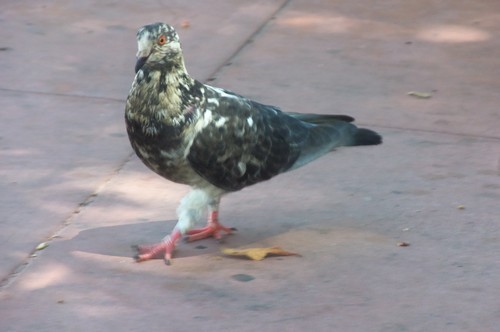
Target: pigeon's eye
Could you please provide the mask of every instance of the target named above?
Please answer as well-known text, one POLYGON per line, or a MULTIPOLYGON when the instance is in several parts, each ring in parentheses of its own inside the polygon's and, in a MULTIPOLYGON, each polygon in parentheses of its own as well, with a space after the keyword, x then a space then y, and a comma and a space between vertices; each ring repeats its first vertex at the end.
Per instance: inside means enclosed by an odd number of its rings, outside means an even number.
POLYGON ((165 36, 163 35, 162 35, 158 38, 157 43, 160 45, 164 45, 166 42, 167 41, 165 36))

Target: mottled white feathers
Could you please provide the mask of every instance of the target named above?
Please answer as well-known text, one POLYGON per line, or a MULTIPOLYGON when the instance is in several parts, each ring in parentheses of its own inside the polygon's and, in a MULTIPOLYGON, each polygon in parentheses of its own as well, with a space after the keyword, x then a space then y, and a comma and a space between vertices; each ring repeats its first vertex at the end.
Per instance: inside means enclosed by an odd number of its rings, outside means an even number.
POLYGON ((205 211, 206 211, 210 201, 210 199, 205 191, 198 189, 193 189, 182 199, 180 204, 177 209, 178 221, 176 227, 183 235, 188 230, 192 228, 193 224, 201 220, 205 211))

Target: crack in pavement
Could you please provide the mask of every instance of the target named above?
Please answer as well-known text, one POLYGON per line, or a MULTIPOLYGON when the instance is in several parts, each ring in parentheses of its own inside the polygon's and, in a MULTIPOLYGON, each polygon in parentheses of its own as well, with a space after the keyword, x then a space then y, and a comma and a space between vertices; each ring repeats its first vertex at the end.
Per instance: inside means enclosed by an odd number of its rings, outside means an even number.
MULTIPOLYGON (((106 187, 121 171, 127 164, 135 154, 132 150, 118 165, 115 169, 113 169, 110 173, 95 190, 91 193, 82 201, 76 207, 66 219, 64 219, 59 229, 57 230, 45 240, 40 242, 50 244, 53 239, 60 238, 59 234, 61 234, 65 229, 71 225, 74 218, 93 203, 99 195, 106 187)), ((0 280, 0 291, 1 291, 9 287, 22 273, 31 263, 38 256, 37 252, 41 250, 37 249, 38 245, 30 251, 28 257, 13 268, 12 271, 0 280)))
POLYGON ((224 67, 225 67, 246 48, 250 44, 251 44, 258 35, 265 29, 267 25, 281 13, 293 0, 287 0, 282 3, 267 19, 263 20, 262 24, 245 40, 243 42, 229 57, 218 66, 216 68, 208 77, 204 82, 209 82, 215 80, 218 73, 222 71, 224 67))

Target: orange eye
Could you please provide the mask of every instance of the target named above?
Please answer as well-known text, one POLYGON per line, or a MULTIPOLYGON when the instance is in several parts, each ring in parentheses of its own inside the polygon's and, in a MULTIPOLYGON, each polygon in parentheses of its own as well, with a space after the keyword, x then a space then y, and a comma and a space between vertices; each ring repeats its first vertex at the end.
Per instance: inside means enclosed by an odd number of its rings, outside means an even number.
POLYGON ((166 43, 166 37, 163 35, 162 35, 158 38, 157 43, 160 45, 162 45, 166 43))

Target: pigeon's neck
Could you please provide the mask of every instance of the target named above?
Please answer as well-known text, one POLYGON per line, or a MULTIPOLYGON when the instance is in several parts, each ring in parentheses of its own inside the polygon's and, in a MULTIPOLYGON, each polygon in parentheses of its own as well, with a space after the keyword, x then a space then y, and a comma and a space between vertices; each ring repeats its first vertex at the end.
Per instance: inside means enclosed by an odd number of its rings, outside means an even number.
POLYGON ((162 68, 158 79, 159 102, 166 108, 169 109, 169 112, 172 117, 181 116, 187 112, 192 112, 192 109, 197 108, 204 100, 205 90, 202 84, 191 77, 186 71, 183 61, 182 64, 177 70, 171 70, 169 71, 162 68))
POLYGON ((154 101, 153 105, 153 109, 160 110, 163 112, 167 111, 171 117, 180 114, 187 108, 200 103, 203 93, 202 86, 189 75, 186 69, 182 55, 173 61, 163 61, 152 63, 148 63, 141 68, 137 74, 135 79, 139 89, 142 90, 144 95, 147 95, 147 100, 154 101))

